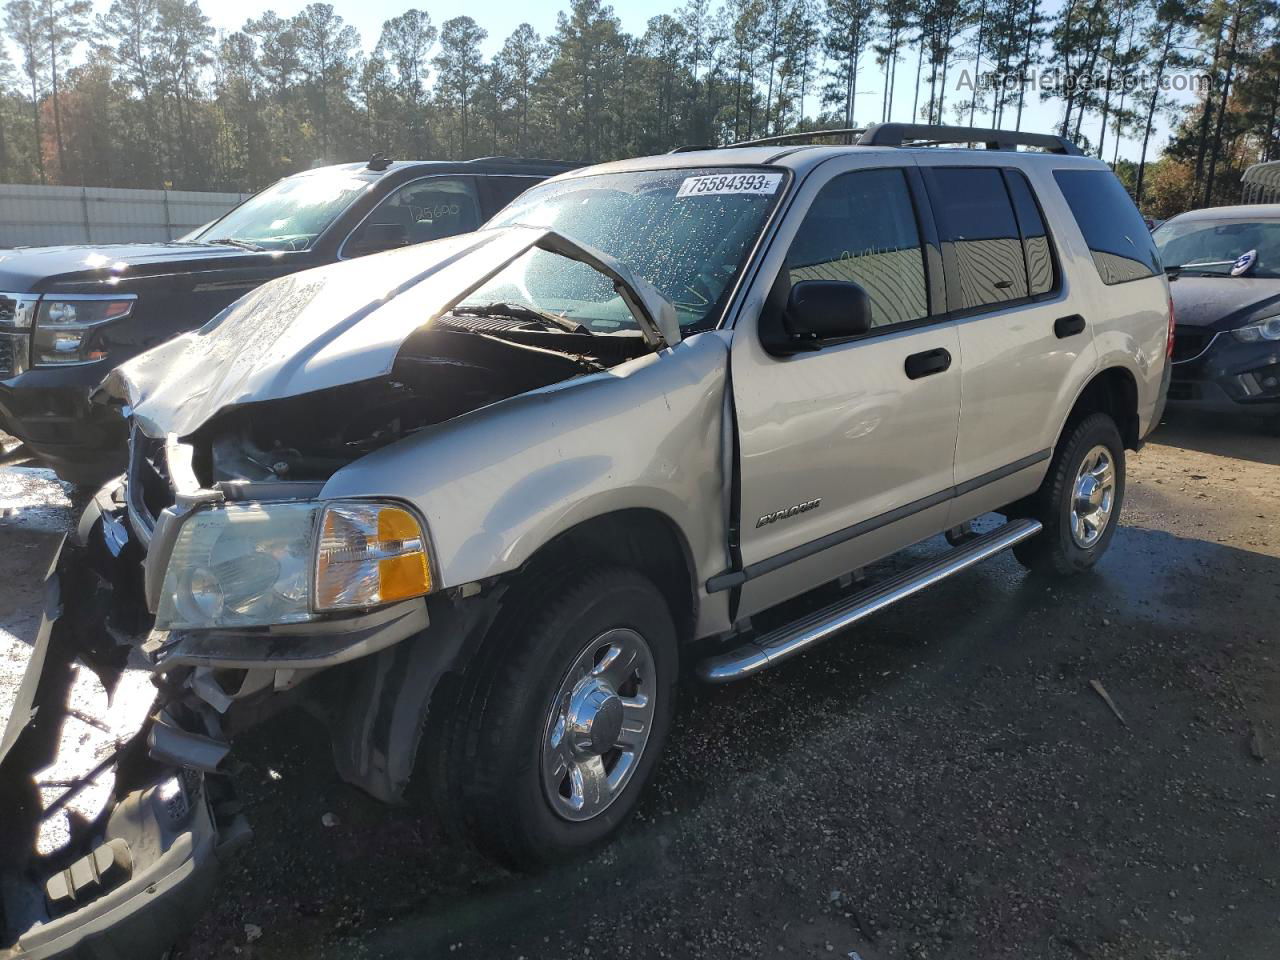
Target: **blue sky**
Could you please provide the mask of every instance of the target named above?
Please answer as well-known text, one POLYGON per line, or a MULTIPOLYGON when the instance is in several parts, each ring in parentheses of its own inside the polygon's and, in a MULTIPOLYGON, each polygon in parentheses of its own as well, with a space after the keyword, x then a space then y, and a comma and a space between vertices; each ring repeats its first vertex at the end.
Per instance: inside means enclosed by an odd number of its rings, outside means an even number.
MULTIPOLYGON (((469 13, 489 32, 485 53, 491 55, 520 23, 527 21, 543 36, 554 32, 557 13, 568 6, 567 0, 523 0, 492 0, 482 6, 463 0, 345 0, 330 0, 338 14, 359 31, 366 50, 375 44, 383 22, 414 5, 427 10, 437 25, 453 17, 469 13)), ((309 0, 202 0, 201 6, 216 28, 230 32, 240 28, 246 20, 271 9, 286 18, 303 8, 309 0)), ((649 17, 676 9, 683 0, 617 0, 612 4, 626 31, 641 34, 649 17)), ((883 90, 882 77, 873 56, 868 55, 866 68, 860 72, 857 120, 862 123, 879 119, 883 90)), ((911 85, 915 75, 914 57, 899 65, 893 120, 908 120, 911 110, 911 85)), ((1044 105, 1030 95, 1022 129, 1048 131, 1060 119, 1060 108, 1056 103, 1044 105)), ((948 119, 951 123, 950 104, 963 96, 954 91, 958 70, 948 80, 948 119)), ((1138 146, 1132 139, 1124 141, 1119 155, 1137 160, 1138 146)), ((1167 125, 1160 126, 1152 145, 1162 144, 1167 134, 1167 125)), ((1106 159, 1112 159, 1112 131, 1107 133, 1106 159)), ((1097 140, 1097 120, 1087 124, 1091 138, 1097 140)), ((105 10, 110 0, 94 0, 97 10, 105 10)), ((958 65, 973 68, 971 59, 958 65)), ((806 108, 813 113, 817 104, 809 103, 806 108)))

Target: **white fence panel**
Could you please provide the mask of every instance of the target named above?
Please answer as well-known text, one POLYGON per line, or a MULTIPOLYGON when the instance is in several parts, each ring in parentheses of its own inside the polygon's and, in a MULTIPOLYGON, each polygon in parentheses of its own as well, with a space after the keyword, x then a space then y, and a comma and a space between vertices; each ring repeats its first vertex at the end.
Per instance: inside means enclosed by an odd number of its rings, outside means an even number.
POLYGON ((22 185, 0 185, 0 247, 85 243, 162 242, 175 239, 216 218, 246 198, 248 194, 22 185))

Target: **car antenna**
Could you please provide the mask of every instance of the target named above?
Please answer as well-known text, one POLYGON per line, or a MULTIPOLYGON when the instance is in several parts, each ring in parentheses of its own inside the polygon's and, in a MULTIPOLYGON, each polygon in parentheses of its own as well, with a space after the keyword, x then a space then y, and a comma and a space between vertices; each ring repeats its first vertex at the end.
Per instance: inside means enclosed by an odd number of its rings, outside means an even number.
POLYGON ((392 162, 392 159, 381 153, 375 153, 370 158, 367 165, 367 169, 374 171, 381 172, 389 168, 392 162))

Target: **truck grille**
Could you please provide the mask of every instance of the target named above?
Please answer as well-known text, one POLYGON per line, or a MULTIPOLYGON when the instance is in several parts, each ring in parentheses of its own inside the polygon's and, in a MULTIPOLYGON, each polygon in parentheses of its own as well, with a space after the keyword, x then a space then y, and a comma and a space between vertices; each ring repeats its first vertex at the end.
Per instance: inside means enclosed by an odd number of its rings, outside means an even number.
POLYGON ((1218 334, 1212 332, 1208 332, 1196 327, 1179 327, 1175 328, 1174 350, 1172 359, 1174 363, 1185 363, 1196 359, 1206 352, 1218 334))
POLYGON ((13 376, 15 371, 15 335, 7 334, 0 334, 0 377, 6 377, 13 376))
POLYGON ((148 531, 154 528, 156 519, 163 510, 175 503, 176 498, 170 482, 163 441, 147 437, 135 428, 132 433, 130 445, 131 453, 128 475, 128 496, 131 509, 136 518, 141 521, 148 531))
POLYGON ((19 303, 14 295, 0 293, 0 378, 8 378, 24 372, 28 366, 29 340, 27 331, 17 322, 16 313, 19 303))

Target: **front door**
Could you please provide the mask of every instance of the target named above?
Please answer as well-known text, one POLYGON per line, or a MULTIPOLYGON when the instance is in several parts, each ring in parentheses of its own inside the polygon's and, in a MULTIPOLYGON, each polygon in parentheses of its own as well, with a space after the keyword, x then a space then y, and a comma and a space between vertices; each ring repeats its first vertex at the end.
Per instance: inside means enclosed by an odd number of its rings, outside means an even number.
POLYGON ((872 306, 872 329, 866 335, 788 356, 772 355, 761 342, 760 329, 772 322, 768 314, 742 316, 733 331, 732 374, 740 450, 740 575, 728 581, 741 590, 739 615, 748 615, 852 570, 944 528, 951 488, 960 399, 961 353, 955 324, 935 317, 945 309, 939 295, 936 251, 931 250, 932 223, 919 209, 922 192, 913 166, 885 166, 883 156, 840 158, 821 167, 801 186, 794 209, 807 211, 781 230, 752 293, 774 310, 792 283, 813 279, 854 281, 867 292, 872 306))

